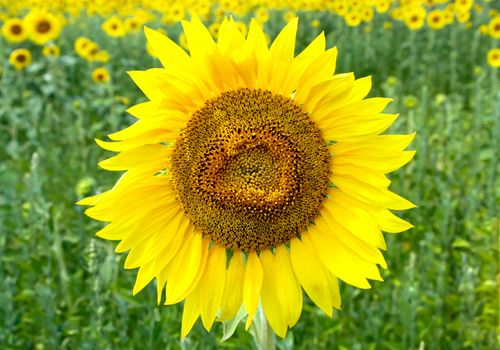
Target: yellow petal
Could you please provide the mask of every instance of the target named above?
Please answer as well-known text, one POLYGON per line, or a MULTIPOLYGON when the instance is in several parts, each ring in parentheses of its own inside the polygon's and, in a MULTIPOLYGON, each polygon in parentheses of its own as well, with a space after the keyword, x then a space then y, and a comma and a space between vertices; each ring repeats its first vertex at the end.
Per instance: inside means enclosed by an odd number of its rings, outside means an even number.
POLYGON ((265 35, 263 31, 261 26, 257 23, 255 19, 252 19, 250 22, 248 34, 247 38, 247 42, 251 51, 255 53, 259 58, 268 53, 268 48, 265 35))
MULTIPOLYGON (((303 108, 305 112, 311 113, 311 118, 315 121, 317 121, 316 111, 319 110, 319 116, 321 113, 321 106, 325 105, 329 108, 334 108, 331 101, 335 101, 338 108, 346 104, 353 88, 354 76, 351 72, 350 74, 337 74, 327 80, 319 82, 310 88, 307 96, 303 102, 303 108)), ((323 124, 328 123, 325 121, 317 123, 319 127, 323 129, 323 124)))
POLYGON ((223 321, 233 319, 241 307, 243 300, 243 289, 245 273, 245 269, 243 261, 243 257, 241 252, 235 251, 231 259, 226 275, 224 294, 222 300, 220 320, 223 321))
POLYGON ((154 130, 163 130, 164 132, 175 131, 177 132, 184 127, 187 119, 183 120, 171 119, 165 116, 161 118, 147 119, 143 119, 136 122, 130 126, 122 130, 109 135, 108 135, 110 139, 115 140, 125 140, 129 139, 136 138, 146 133, 150 132, 154 130))
POLYGON ((279 62, 288 61, 292 61, 294 57, 295 45, 298 23, 298 18, 296 17, 289 22, 281 31, 277 36, 273 42, 270 49, 270 54, 273 59, 277 60, 276 64, 279 62))
POLYGON ((165 223, 168 223, 179 214, 179 206, 175 206, 167 210, 161 207, 148 213, 148 215, 143 216, 141 221, 137 225, 137 230, 135 227, 129 228, 129 234, 123 238, 114 251, 118 253, 124 252, 130 249, 153 236, 157 235, 165 227, 165 223))
POLYGON ((287 330, 287 316, 281 306, 281 304, 278 298, 277 288, 282 287, 276 285, 276 280, 277 276, 275 276, 276 270, 274 266, 275 264, 275 258, 270 250, 266 249, 260 253, 260 258, 263 270, 263 279, 261 295, 262 305, 265 314, 269 324, 277 335, 283 338, 285 337, 287 330))
POLYGON ((294 272, 298 280, 308 295, 315 304, 325 312, 328 316, 332 317, 332 292, 330 291, 329 278, 327 275, 328 272, 322 263, 309 248, 305 245, 297 238, 293 238, 290 242, 290 258, 294 272))
POLYGON ((197 319, 200 314, 201 305, 200 300, 200 295, 203 291, 197 288, 187 296, 184 305, 183 313, 182 318, 181 335, 181 339, 185 338, 192 328, 197 319))
POLYGON ((336 179, 335 185, 347 194, 370 204, 380 205, 393 210, 404 210, 416 207, 413 203, 386 189, 374 187, 364 182, 348 177, 340 178, 340 177, 336 179))
POLYGON ((349 161, 349 162, 345 159, 338 159, 342 157, 336 157, 334 156, 331 162, 331 172, 330 179, 334 184, 338 178, 354 178, 371 185, 375 187, 387 188, 391 182, 381 171, 376 171, 372 168, 364 167, 360 165, 359 166, 353 161, 349 161))
POLYGON ((201 234, 196 232, 187 235, 183 244, 180 250, 169 265, 168 278, 166 289, 166 304, 171 304, 176 303, 185 298, 192 286, 197 284, 196 278, 200 275, 199 271, 204 269, 206 263, 206 254, 204 254, 201 234))
POLYGON ((378 226, 370 215, 361 210, 358 210, 342 203, 342 201, 336 198, 326 199, 324 205, 324 209, 320 212, 326 219, 335 221, 352 234, 371 245, 381 248, 385 248, 385 243, 381 232, 378 226))
POLYGON ((92 196, 87 197, 81 200, 76 203, 77 205, 92 206, 96 205, 109 191, 105 191, 105 192, 92 196))
POLYGON ((326 51, 311 61, 300 77, 297 88, 296 96, 293 98, 300 104, 306 104, 306 98, 313 87, 318 84, 332 78, 336 65, 337 49, 333 48, 326 51))
POLYGON ((295 44, 298 22, 298 18, 295 18, 288 23, 277 36, 270 48, 269 53, 269 89, 273 92, 286 95, 287 97, 290 91, 284 91, 284 85, 291 85, 286 83, 290 75, 290 69, 294 58, 295 44))
POLYGON ((313 59, 321 54, 325 51, 326 44, 326 40, 324 32, 322 32, 295 58, 297 61, 308 60, 313 59))
POLYGON ((163 88, 169 85, 168 80, 163 79, 164 75, 161 68, 153 68, 145 71, 127 71, 128 74, 134 82, 146 96, 148 99, 157 101, 163 99, 165 95, 162 88, 163 88))
POLYGON ((201 316, 203 324, 207 331, 210 331, 212 325, 215 320, 218 310, 222 302, 224 292, 226 268, 226 252, 225 247, 215 244, 214 244, 211 249, 208 257, 206 267, 198 286, 204 291, 200 294, 201 310, 201 316))
POLYGON ((338 280, 331 272, 327 270, 328 280, 329 284, 329 288, 331 292, 331 303, 334 308, 339 309, 341 308, 341 299, 339 287, 338 280))
POLYGON ((334 161, 339 165, 348 164, 355 164, 360 166, 360 167, 372 169, 383 174, 387 174, 400 168, 409 162, 415 156, 415 151, 382 151, 375 149, 370 150, 357 150, 334 157, 334 161))
POLYGON ((355 80, 353 84, 354 85, 352 91, 351 95, 349 96, 349 100, 352 102, 360 101, 364 99, 369 93, 371 89, 372 85, 372 81, 371 76, 368 76, 355 80))
MULTIPOLYGON (((177 207, 169 216, 159 215, 162 218, 156 222, 160 223, 152 226, 145 220, 140 223, 136 231, 122 241, 128 243, 121 246, 121 251, 132 248, 125 262, 125 268, 135 268, 149 261, 157 258, 162 251, 174 238, 178 233, 180 229, 185 230, 185 226, 188 220, 177 207), (128 237, 141 237, 139 243, 127 241, 128 237)), ((157 268, 160 270, 163 266, 157 268)))
POLYGON ((154 49, 155 54, 158 58, 164 67, 177 73, 182 72, 181 76, 189 78, 192 78, 190 57, 184 50, 168 37, 159 32, 146 27, 145 28, 145 34, 148 41, 154 49))
POLYGON ((237 50, 242 47, 246 45, 245 39, 240 31, 237 27, 235 22, 232 16, 230 19, 224 18, 219 29, 217 45, 220 52, 224 54, 234 50, 237 50))
MULTIPOLYGON (((367 242, 366 239, 361 238, 343 226, 339 222, 339 218, 330 216, 325 212, 323 212, 324 216, 316 219, 316 228, 320 231, 327 233, 336 237, 340 241, 341 241, 351 254, 357 255, 361 259, 373 264, 378 264, 386 269, 387 265, 384 258, 378 247, 367 242)), ((382 247, 380 249, 386 249, 385 242, 381 233, 379 233, 382 247)))
POLYGON ((382 230, 387 232, 396 233, 408 230, 414 226, 396 216, 383 206, 370 204, 349 195, 338 189, 333 189, 330 194, 330 197, 335 199, 345 204, 358 211, 363 211, 369 215, 371 215, 380 228, 382 230))
POLYGON ((139 168, 143 171, 145 166, 149 171, 154 173, 166 167, 169 163, 169 158, 173 148, 159 144, 154 145, 144 145, 121 153, 108 159, 99 162, 99 166, 107 170, 116 171, 120 171, 139 168))
POLYGON ((143 133, 136 137, 131 138, 126 140, 115 142, 111 142, 95 139, 96 143, 103 149, 115 152, 121 152, 130 150, 148 144, 158 144, 166 142, 173 142, 179 135, 179 131, 174 131, 162 129, 155 129, 143 133))
POLYGON ((310 230, 301 236, 301 239, 304 243, 310 241, 309 245, 313 247, 318 256, 323 263, 333 275, 354 286, 364 289, 371 288, 366 279, 368 274, 376 267, 368 263, 359 263, 359 259, 355 259, 345 246, 335 237, 329 234, 320 231, 313 226, 315 225, 310 225, 310 230))
POLYGON ((266 316, 275 333, 281 337, 285 337, 288 326, 293 326, 297 321, 300 315, 302 308, 302 292, 291 265, 288 251, 284 245, 281 245, 276 248, 276 254, 274 255, 268 250, 261 253, 261 258, 264 274, 262 289, 262 305, 266 316))
POLYGON ((340 143, 337 143, 329 147, 331 152, 338 155, 348 153, 357 150, 372 149, 376 149, 381 151, 385 150, 402 151, 412 142, 415 137, 416 133, 414 132, 407 135, 383 135, 367 136, 347 139, 340 143))
POLYGON ((261 292, 263 276, 263 271, 261 263, 258 256, 255 252, 250 252, 246 261, 245 276, 243 294, 243 300, 244 306, 248 314, 246 325, 246 329, 248 329, 252 321, 256 311, 259 301, 261 292))
POLYGON ((362 136, 377 135, 387 130, 395 121, 399 117, 398 113, 393 115, 389 114, 379 114, 342 118, 332 112, 330 125, 320 124, 323 131, 324 137, 329 140, 338 141, 342 141, 347 138, 362 136))

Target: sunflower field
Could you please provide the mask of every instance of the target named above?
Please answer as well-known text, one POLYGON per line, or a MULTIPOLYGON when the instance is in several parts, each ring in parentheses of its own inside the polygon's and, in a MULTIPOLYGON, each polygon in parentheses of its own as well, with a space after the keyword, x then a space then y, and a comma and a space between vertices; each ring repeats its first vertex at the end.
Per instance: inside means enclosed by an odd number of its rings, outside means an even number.
POLYGON ((0 349, 374 349, 500 349, 500 240, 500 2, 487 0, 0 0, 0 317, 0 349))

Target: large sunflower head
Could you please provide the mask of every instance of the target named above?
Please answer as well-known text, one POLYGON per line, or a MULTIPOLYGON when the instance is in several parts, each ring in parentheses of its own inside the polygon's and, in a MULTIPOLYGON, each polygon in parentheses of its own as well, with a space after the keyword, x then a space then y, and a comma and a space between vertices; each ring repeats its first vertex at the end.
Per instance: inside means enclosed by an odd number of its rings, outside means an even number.
POLYGON ((25 26, 22 20, 17 18, 12 18, 7 20, 6 20, 2 26, 2 34, 6 40, 12 43, 18 43, 26 40, 27 36, 27 31, 25 26))
POLYGON ((108 136, 114 141, 98 141, 99 146, 120 154, 99 163, 104 169, 125 172, 115 186, 108 191, 82 200, 80 204, 94 206, 85 212, 94 219, 110 223, 96 234, 108 240, 120 240, 116 252, 129 251, 124 267, 139 269, 133 293, 139 292, 153 279, 157 280, 158 300, 170 305, 185 300, 181 335, 185 337, 200 315, 206 329, 210 329, 215 319, 225 320, 233 318, 242 306, 248 314, 247 328, 260 304, 272 328, 281 337, 297 322, 302 308, 302 289, 327 315, 340 306, 338 279, 360 288, 370 288, 369 280, 381 280, 377 265, 387 267, 380 250, 386 248, 381 231, 401 232, 412 226, 389 211, 408 209, 415 205, 388 190, 390 182, 385 175, 407 163, 414 155, 414 151, 404 151, 415 135, 381 135, 398 116, 381 112, 391 100, 386 98, 366 98, 371 88, 371 78, 356 79, 352 73, 334 74, 337 49, 325 49, 325 37, 322 33, 298 55, 294 56, 297 19, 290 21, 268 48, 264 33, 256 21, 251 22, 246 38, 231 18, 221 23, 217 42, 198 18, 182 22, 190 55, 162 33, 146 29, 148 42, 165 68, 129 72, 132 78, 150 100, 128 109, 138 120, 134 125, 108 136))

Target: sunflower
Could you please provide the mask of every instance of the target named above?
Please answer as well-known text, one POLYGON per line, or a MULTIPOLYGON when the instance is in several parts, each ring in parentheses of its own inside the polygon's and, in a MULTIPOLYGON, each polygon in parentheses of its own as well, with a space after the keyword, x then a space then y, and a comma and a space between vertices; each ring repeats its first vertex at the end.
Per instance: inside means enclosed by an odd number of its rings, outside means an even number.
POLYGON ((388 0, 377 0, 376 5, 376 11, 379 13, 384 13, 388 11, 390 6, 391 6, 391 2, 388 0))
POLYGON ((60 20, 53 14, 41 11, 32 11, 26 16, 25 21, 27 25, 30 40, 40 45, 44 45, 46 43, 59 37, 60 33, 62 29, 62 24, 60 20))
POLYGON ((361 22, 362 18, 358 12, 353 11, 346 14, 344 17, 346 24, 351 27, 355 27, 359 25, 361 22))
POLYGON ((103 67, 100 67, 93 70, 91 75, 94 82, 99 83, 106 83, 110 81, 110 77, 109 73, 107 69, 103 67))
POLYGON ((133 17, 131 18, 129 18, 125 19, 124 24, 125 30, 127 33, 131 33, 138 32, 141 28, 142 24, 141 23, 137 18, 133 17))
POLYGON ((60 47, 54 44, 44 46, 42 53, 45 57, 56 57, 60 55, 60 47))
POLYGON ((362 9, 360 13, 361 15, 362 20, 365 22, 370 22, 373 20, 374 14, 373 9, 369 7, 366 7, 362 9))
POLYGON ((13 18, 6 20, 1 29, 3 35, 6 40, 12 43, 18 43, 26 40, 27 36, 27 32, 22 20, 17 18, 13 18))
POLYGON ((424 24, 425 23, 426 11, 424 8, 419 6, 420 7, 415 7, 407 10, 404 17, 405 23, 409 29, 413 30, 417 30, 421 28, 424 24))
POLYGON ((487 58, 487 63, 492 67, 500 67, 500 48, 493 48, 488 51, 487 58))
POLYGON ((84 37, 79 37, 75 40, 74 44, 74 48, 78 55, 84 58, 88 56, 89 52, 94 45, 97 45, 91 39, 84 37))
POLYGON ((10 55, 9 58, 9 63, 14 66, 18 71, 27 67, 31 64, 31 57, 32 59, 31 53, 29 50, 22 48, 14 50, 10 55))
POLYGON ((377 265, 387 268, 380 250, 387 248, 381 231, 400 232, 413 227, 389 211, 408 209, 415 205, 387 189, 391 181, 384 175, 401 167, 413 157, 415 151, 404 151, 415 135, 381 135, 398 117, 381 112, 391 100, 387 98, 366 98, 371 88, 371 77, 356 79, 352 73, 334 74, 337 49, 325 49, 325 34, 321 34, 298 55, 294 57, 298 19, 291 20, 279 34, 269 48, 258 21, 251 21, 246 39, 231 18, 222 20, 217 43, 198 17, 189 21, 182 22, 189 47, 189 55, 166 36, 147 28, 146 36, 164 68, 129 72, 130 76, 150 100, 128 110, 138 121, 126 129, 109 135, 112 141, 97 141, 102 148, 121 153, 99 163, 102 168, 113 171, 126 171, 112 189, 82 200, 79 204, 93 206, 84 212, 92 218, 110 223, 96 234, 107 240, 120 240, 115 252, 129 251, 124 268, 139 268, 133 294, 137 293, 155 278, 159 303, 174 304, 184 300, 181 336, 185 337, 200 316, 205 329, 210 330, 215 320, 231 320, 242 306, 248 314, 246 326, 250 326, 259 303, 273 331, 281 337, 298 321, 302 308, 303 291, 328 315, 341 304, 338 279, 360 288, 370 288, 369 280, 382 280, 377 265))
POLYGON ((500 16, 494 16, 496 17, 492 18, 488 25, 488 31, 491 37, 495 38, 496 39, 500 39, 500 16))
POLYGON ((446 25, 442 10, 434 10, 430 12, 429 13, 427 19, 427 23, 430 29, 439 30, 443 28, 446 25))
POLYGON ((112 16, 106 20, 101 26, 103 30, 108 36, 117 38, 118 37, 122 37, 126 34, 124 22, 118 17, 116 16, 112 16))

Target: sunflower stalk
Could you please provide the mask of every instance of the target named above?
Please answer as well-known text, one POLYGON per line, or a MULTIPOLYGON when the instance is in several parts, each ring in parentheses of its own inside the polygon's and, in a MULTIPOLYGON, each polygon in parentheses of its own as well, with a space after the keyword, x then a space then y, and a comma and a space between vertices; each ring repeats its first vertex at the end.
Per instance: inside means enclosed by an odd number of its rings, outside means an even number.
POLYGON ((252 329, 251 333, 252 335, 258 350, 275 350, 275 336, 273 331, 269 324, 261 307, 259 307, 256 314, 252 324, 252 329))

